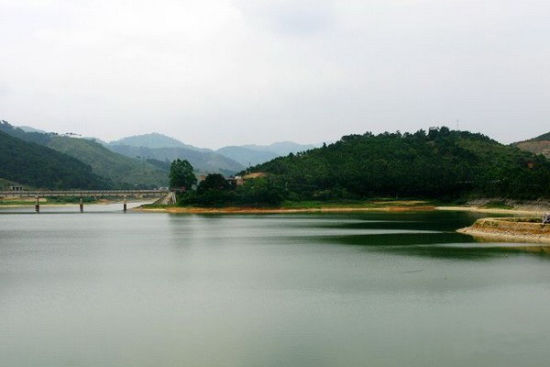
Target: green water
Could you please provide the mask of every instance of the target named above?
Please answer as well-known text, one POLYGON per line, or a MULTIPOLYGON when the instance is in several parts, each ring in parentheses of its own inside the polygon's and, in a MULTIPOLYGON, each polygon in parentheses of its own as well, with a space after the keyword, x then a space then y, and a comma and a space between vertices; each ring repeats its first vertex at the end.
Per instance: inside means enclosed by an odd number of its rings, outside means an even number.
POLYGON ((510 249, 496 243, 476 243, 469 237, 454 233, 454 229, 473 223, 475 216, 462 213, 445 213, 215 216, 121 213, 118 206, 90 207, 85 214, 74 213, 78 208, 44 209, 40 215, 28 213, 30 209, 2 210, 0 217, 0 366, 9 366, 467 366, 547 366, 550 360, 550 255, 510 249))

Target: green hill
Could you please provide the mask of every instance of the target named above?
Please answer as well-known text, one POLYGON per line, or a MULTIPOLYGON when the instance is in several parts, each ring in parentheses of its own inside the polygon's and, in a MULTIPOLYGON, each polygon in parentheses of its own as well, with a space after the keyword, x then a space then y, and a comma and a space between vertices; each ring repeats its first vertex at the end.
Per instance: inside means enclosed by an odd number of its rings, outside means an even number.
POLYGON ((95 141, 85 139, 73 138, 61 136, 52 136, 47 146, 51 148, 77 158, 83 162, 90 165, 95 173, 99 175, 111 179, 118 187, 127 188, 133 187, 148 188, 162 186, 167 186, 168 178, 168 171, 160 168, 145 161, 129 158, 111 151, 95 141))
POLYGON ((103 189, 111 187, 111 182, 94 174, 91 167, 74 158, 51 149, 34 143, 24 141, 0 131, 0 178, 39 188, 56 189, 103 189))
POLYGON ((46 134, 34 132, 27 133, 21 129, 15 127, 4 121, 0 125, 0 130, 10 135, 21 139, 28 142, 36 143, 66 154, 90 166, 94 174, 104 177, 109 181, 117 188, 149 188, 167 185, 168 177, 168 170, 160 168, 158 164, 152 164, 148 162, 127 157, 116 153, 108 149, 102 145, 92 140, 80 138, 76 138, 54 134, 46 134))
POLYGON ((185 144, 178 140, 162 134, 156 133, 151 133, 147 134, 139 135, 127 137, 108 143, 114 146, 119 145, 123 145, 135 147, 142 147, 154 149, 161 148, 184 148, 192 150, 201 151, 209 151, 208 149, 204 149, 185 144))
POLYGON ((156 148, 138 147, 126 145, 110 145, 109 148, 116 152, 124 155, 128 157, 139 157, 142 159, 153 159, 159 161, 172 161, 179 158, 188 160, 196 170, 200 172, 217 173, 221 173, 225 175, 230 175, 242 170, 244 166, 229 158, 217 153, 210 151, 201 151, 179 147, 156 148))
POLYGON ((533 139, 530 140, 534 141, 550 141, 550 132, 543 134, 533 139))
POLYGON ((543 157, 524 152, 512 146, 505 146, 483 135, 459 131, 452 131, 444 127, 440 129, 432 129, 427 133, 421 130, 413 134, 387 133, 376 135, 370 134, 345 136, 339 141, 333 144, 294 155, 278 158, 253 168, 248 172, 266 172, 271 174, 271 181, 279 187, 285 198, 295 200, 360 198, 376 196, 405 197, 455 198, 468 196, 491 197, 529 198, 550 197, 550 162, 543 157))

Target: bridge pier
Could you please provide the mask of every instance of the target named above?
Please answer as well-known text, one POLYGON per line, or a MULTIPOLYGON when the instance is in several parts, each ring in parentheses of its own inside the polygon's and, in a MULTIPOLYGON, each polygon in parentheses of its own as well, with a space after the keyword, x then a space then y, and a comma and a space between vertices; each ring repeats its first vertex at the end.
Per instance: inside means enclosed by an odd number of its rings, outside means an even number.
MULTIPOLYGON (((168 190, 63 190, 36 190, 4 191, 0 190, 0 197, 8 196, 10 197, 15 196, 23 198, 35 198, 35 212, 40 213, 40 198, 57 197, 64 197, 79 198, 79 206, 80 212, 84 212, 84 206, 83 197, 93 197, 97 199, 99 197, 110 197, 124 198, 123 203, 123 211, 126 212, 128 208, 127 198, 128 196, 141 198, 155 196, 168 196, 171 192, 168 190)), ((175 196, 172 193, 171 197, 175 196)))

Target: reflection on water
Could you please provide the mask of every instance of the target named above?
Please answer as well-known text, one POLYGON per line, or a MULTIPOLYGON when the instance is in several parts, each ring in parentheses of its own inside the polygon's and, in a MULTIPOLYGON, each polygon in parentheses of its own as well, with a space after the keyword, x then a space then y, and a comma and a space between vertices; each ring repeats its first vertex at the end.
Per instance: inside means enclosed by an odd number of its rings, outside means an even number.
POLYGON ((546 320, 550 317, 550 255, 499 243, 478 243, 471 237, 455 233, 455 229, 471 224, 478 216, 465 213, 374 213, 291 215, 179 215, 123 213, 118 206, 96 208, 89 206, 84 214, 68 212, 61 208, 35 215, 3 208, 0 224, 0 365, 13 366, 384 366, 545 366, 550 356, 547 346, 550 341, 546 320))

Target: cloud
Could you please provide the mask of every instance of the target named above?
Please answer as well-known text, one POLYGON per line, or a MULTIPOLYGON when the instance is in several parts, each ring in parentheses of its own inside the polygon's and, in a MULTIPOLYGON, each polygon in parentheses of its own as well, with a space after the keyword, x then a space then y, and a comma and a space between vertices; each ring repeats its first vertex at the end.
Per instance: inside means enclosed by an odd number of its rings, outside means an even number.
POLYGON ((335 5, 332 1, 288 0, 283 0, 265 1, 261 0, 252 2, 248 1, 242 1, 238 2, 238 7, 252 23, 262 29, 267 29, 274 32, 286 35, 298 36, 323 33, 330 31, 331 27, 335 25, 334 9, 335 5))
POLYGON ((549 116, 548 96, 550 49, 545 37, 550 27, 544 16, 550 9, 546 2, 399 0, 358 1, 258 0, 146 1, 142 0, 12 1, 0 0, 0 49, 0 86, 10 86, 0 93, 1 118, 49 130, 74 131, 107 139, 158 130, 197 145, 212 146, 293 139, 305 142, 332 140, 352 132, 419 129, 438 123, 453 124, 458 118, 462 127, 482 131, 508 142, 540 133, 549 116))

